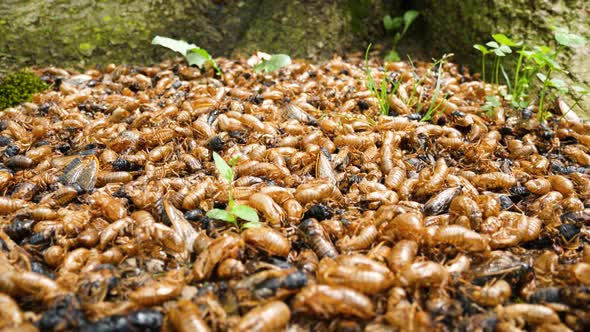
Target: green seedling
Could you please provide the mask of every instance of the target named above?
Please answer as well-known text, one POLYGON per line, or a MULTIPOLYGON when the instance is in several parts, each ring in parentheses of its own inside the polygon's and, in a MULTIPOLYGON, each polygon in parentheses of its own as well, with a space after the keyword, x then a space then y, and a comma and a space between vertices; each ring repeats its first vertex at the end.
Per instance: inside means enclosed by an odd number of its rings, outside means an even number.
POLYGON ((482 71, 481 69, 482 75, 482 79, 485 83, 486 79, 486 76, 485 71, 486 67, 485 62, 487 54, 491 53, 490 52, 484 45, 478 44, 476 44, 472 46, 474 47, 474 48, 482 53, 482 71))
MULTIPOLYGON (((410 95, 408 98, 407 104, 410 106, 414 106, 413 99, 417 90, 417 87, 422 85, 425 80, 426 77, 421 77, 417 74, 415 66, 411 57, 408 54, 408 61, 411 67, 411 72, 414 78, 410 95)), ((416 112, 419 113, 422 108, 421 99, 422 99, 422 95, 424 90, 421 90, 420 94, 418 97, 416 102, 417 106, 416 108, 416 112)))
POLYGON ((423 117, 422 116, 421 122, 423 122, 431 120, 433 116, 440 106, 441 106, 442 102, 436 103, 437 100, 440 93, 442 78, 442 68, 444 64, 449 58, 453 56, 453 54, 446 54, 440 59, 434 61, 431 69, 438 67, 436 74, 437 80, 436 78, 436 83, 434 93, 432 97, 430 105, 427 111, 423 117))
POLYGON ((269 59, 264 59, 258 64, 253 67, 253 70, 257 72, 263 71, 267 74, 274 71, 287 66, 291 64, 291 59, 288 55, 284 54, 272 54, 269 59))
POLYGON ((480 108, 484 111, 491 117, 494 113, 496 108, 501 106, 498 96, 494 95, 490 96, 486 96, 486 103, 480 108))
POLYGON ((221 77, 223 74, 215 60, 212 57, 206 50, 197 46, 197 45, 188 43, 182 40, 176 40, 168 37, 156 36, 152 41, 152 45, 159 45, 167 48, 183 55, 190 66, 195 65, 202 70, 206 66, 211 66, 221 77))
POLYGON ((560 28, 554 28, 554 37, 558 44, 556 51, 549 53, 547 49, 543 54, 545 56, 540 58, 545 61, 542 63, 547 70, 545 76, 541 73, 537 73, 537 77, 543 84, 540 97, 538 112, 538 116, 541 121, 543 121, 549 117, 550 113, 544 109, 544 103, 546 92, 548 88, 553 88, 562 94, 566 94, 570 91, 564 81, 550 78, 551 73, 555 71, 562 71, 556 61, 563 47, 576 48, 583 47, 586 43, 586 39, 576 34, 571 33, 564 29, 560 28))
POLYGON ((394 17, 389 16, 391 15, 386 15, 383 19, 384 28, 390 33, 395 32, 392 43, 392 49, 385 58, 386 61, 400 61, 400 57, 396 50, 397 45, 406 33, 410 26, 415 20, 419 16, 419 12, 414 10, 408 10, 402 16, 394 17))
MULTIPOLYGON (((234 176, 234 171, 224 160, 220 155, 214 152, 213 155, 215 165, 221 177, 228 182, 229 201, 226 209, 224 210, 215 208, 206 213, 207 217, 214 219, 222 220, 233 224, 237 227, 244 229, 256 227, 260 227, 261 224, 256 210, 248 206, 236 204, 233 195, 234 190, 233 186, 234 176), (239 227, 238 222, 238 218, 248 222, 243 224, 239 227)), ((237 157, 233 157, 230 161, 233 167, 237 162, 237 157)))
MULTIPOLYGON (((554 100, 560 95, 567 95, 575 101, 574 106, 580 107, 577 102, 586 94, 587 88, 580 85, 569 86, 562 80, 551 77, 556 73, 569 74, 558 64, 557 59, 565 47, 572 48, 582 47, 587 43, 584 38, 560 28, 554 28, 555 48, 548 46, 526 46, 519 42, 514 42, 501 33, 492 35, 494 41, 488 42, 485 46, 477 44, 473 46, 482 53, 482 74, 485 75, 485 56, 492 52, 495 56, 493 84, 499 85, 499 73, 501 71, 509 91, 500 90, 500 94, 516 109, 522 109, 529 106, 531 97, 538 97, 538 119, 543 121, 550 117, 550 113, 546 106, 548 102, 554 100), (519 54, 514 74, 514 79, 510 80, 502 62, 503 58, 512 53, 511 47, 521 47, 515 52, 519 54), (536 79, 542 84, 534 84, 536 79)), ((491 115, 495 108, 495 100, 487 99, 486 103, 482 108, 491 115)))
MULTIPOLYGON (((507 55, 512 53, 511 47, 519 46, 522 44, 513 41, 504 34, 494 34, 492 36, 494 40, 489 42, 485 45, 477 44, 473 45, 473 47, 482 53, 482 80, 486 81, 485 68, 485 62, 487 54, 494 54, 495 58, 494 65, 494 71, 492 79, 493 83, 499 84, 499 71, 501 70, 504 72, 502 65, 502 59, 507 55)), ((508 84, 511 83, 507 80, 508 84)))
POLYGON ((366 85, 369 90, 374 97, 378 100, 381 115, 389 115, 389 111, 390 107, 389 102, 389 96, 395 93, 399 86, 399 81, 395 82, 390 92, 388 92, 388 81, 385 75, 382 79, 378 88, 376 84, 369 66, 369 62, 368 58, 371 45, 370 43, 366 50, 365 55, 366 85))

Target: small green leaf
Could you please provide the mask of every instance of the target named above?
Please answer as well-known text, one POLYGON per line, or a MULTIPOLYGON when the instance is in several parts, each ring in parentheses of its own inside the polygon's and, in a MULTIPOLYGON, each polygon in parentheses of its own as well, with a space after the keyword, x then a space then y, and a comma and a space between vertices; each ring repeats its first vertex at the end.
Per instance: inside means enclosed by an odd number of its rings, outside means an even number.
POLYGON ((498 48, 503 52, 508 54, 512 53, 512 51, 510 47, 506 45, 502 45, 498 48))
POLYGON ((494 50, 494 54, 499 57, 501 57, 505 56, 505 53, 499 48, 495 49, 494 50))
POLYGON ((486 44, 486 45, 495 49, 495 48, 499 48, 500 45, 496 42, 495 41, 491 41, 487 43, 486 44))
POLYGON ((204 50, 199 48, 195 48, 190 50, 189 51, 186 55, 186 58, 189 65, 195 65, 200 68, 203 68, 204 64, 211 59, 210 58, 209 54, 204 50), (200 51, 204 51, 204 53, 202 52, 200 51))
POLYGON ((383 20, 384 26, 387 31, 393 31, 398 30, 402 26, 403 20, 401 17, 392 17, 388 15, 386 15, 383 20))
POLYGON ((190 44, 182 40, 177 40, 167 37, 157 36, 153 38, 152 43, 154 45, 159 45, 167 48, 179 53, 183 55, 183 56, 187 54, 188 50, 198 48, 195 44, 190 44))
POLYGON ((574 48, 583 47, 586 43, 586 39, 583 37, 579 35, 572 33, 570 33, 564 30, 559 30, 555 32, 554 36, 557 42, 561 45, 574 48))
POLYGON ((479 44, 476 44, 472 46, 474 47, 474 48, 484 54, 487 54, 489 52, 487 48, 483 45, 479 44))
POLYGON ((208 62, 215 70, 215 71, 221 75, 222 73, 216 62, 208 52, 204 49, 198 47, 188 51, 186 55, 187 62, 191 65, 196 65, 201 69, 208 62))
POLYGON ((233 223, 237 222, 236 221, 236 219, 234 215, 227 211, 219 209, 212 209, 206 213, 206 216, 212 219, 222 220, 225 221, 233 223))
POLYGON ((513 47, 518 46, 522 43, 518 43, 513 41, 505 35, 503 34, 493 34, 492 36, 495 41, 503 45, 511 46, 513 47))
POLYGON ((394 29, 393 24, 393 18, 389 15, 387 15, 383 17, 383 24, 385 29, 389 31, 394 29))
POLYGON ((230 212, 234 214, 236 216, 244 220, 251 222, 259 222, 259 218, 256 210, 248 206, 244 205, 237 205, 232 208, 230 212))
POLYGON ((539 80, 544 83, 546 79, 547 78, 545 74, 541 73, 537 73, 536 75, 539 80))
POLYGON ((485 98, 488 105, 489 104, 496 107, 500 106, 500 102, 498 97, 494 95, 490 96, 486 96, 485 98))
POLYGON ((395 50, 392 50, 386 55, 385 60, 388 62, 396 62, 401 60, 401 59, 399 55, 395 50))
POLYGON ((234 155, 231 159, 230 157, 229 164, 233 167, 235 167, 240 158, 240 155, 236 154, 238 155, 234 155))
POLYGON ((550 79, 550 82, 551 86, 557 89, 562 93, 567 93, 568 91, 568 87, 565 81, 561 80, 563 79, 553 78, 555 79, 550 79))
POLYGON ((241 229, 256 228, 258 228, 262 226, 262 223, 258 222, 247 222, 241 226, 241 229))
POLYGON ((415 19, 419 16, 419 12, 415 10, 409 10, 404 13, 403 18, 405 29, 410 26, 415 19))
POLYGON ((228 165, 220 155, 215 152, 213 154, 215 165, 221 176, 230 183, 233 182, 234 177, 234 173, 230 166, 228 165))
POLYGON ((267 74, 271 72, 291 64, 291 59, 288 55, 284 54, 273 54, 268 60, 264 60, 258 64, 253 67, 254 71, 258 72, 264 70, 267 74))

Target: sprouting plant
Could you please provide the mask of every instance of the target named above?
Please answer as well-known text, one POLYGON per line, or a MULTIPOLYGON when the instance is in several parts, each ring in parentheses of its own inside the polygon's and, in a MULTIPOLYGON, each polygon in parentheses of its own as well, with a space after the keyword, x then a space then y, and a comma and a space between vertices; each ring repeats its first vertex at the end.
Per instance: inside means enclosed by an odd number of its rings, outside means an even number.
POLYGON ((254 71, 259 72, 263 70, 267 74, 271 72, 287 66, 291 64, 291 59, 288 55, 284 54, 273 54, 268 59, 264 59, 253 67, 254 71))
POLYGON ((486 101, 486 103, 480 108, 484 111, 490 116, 493 116, 495 109, 501 105, 498 96, 494 95, 485 97, 486 101))
MULTIPOLYGON (((427 77, 421 77, 417 74, 415 66, 412 59, 410 55, 408 55, 408 61, 411 67, 411 72, 414 78, 410 95, 408 98, 407 103, 410 106, 414 105, 413 100, 414 97, 416 93, 418 86, 422 85, 426 78, 427 77)), ((422 95, 424 90, 421 90, 420 94, 418 97, 416 102, 417 106, 416 108, 416 112, 419 113, 422 107, 421 100, 422 95)))
MULTIPOLYGON (((499 84, 499 72, 501 69, 504 74, 505 72, 502 63, 502 59, 507 55, 512 53, 511 47, 516 47, 521 45, 521 43, 515 42, 503 34, 493 34, 492 36, 494 40, 485 44, 487 45, 476 44, 472 46, 482 53, 482 80, 485 81, 486 79, 485 71, 486 67, 485 62, 487 54, 491 53, 495 55, 494 64, 494 70, 492 78, 493 83, 499 84)), ((508 86, 510 82, 505 75, 508 86)))
MULTIPOLYGON (((234 190, 233 186, 234 176, 234 171, 224 160, 220 155, 214 152, 213 155, 215 165, 222 178, 228 182, 228 191, 229 201, 225 210, 215 208, 207 212, 206 216, 213 219, 222 220, 233 224, 238 228, 238 218, 247 221, 247 222, 241 225, 241 229, 245 229, 260 226, 259 218, 256 210, 248 206, 236 204, 233 195, 234 190)), ((238 157, 234 157, 230 161, 233 167, 237 163, 238 157)))
POLYGON ((402 16, 394 17, 393 18, 389 15, 386 15, 383 19, 383 23, 386 30, 390 33, 394 31, 396 32, 393 38, 392 49, 385 58, 386 61, 400 61, 400 57, 396 50, 396 46, 406 33, 410 26, 419 15, 419 12, 415 10, 407 10, 402 16))
POLYGON ((478 44, 476 44, 472 46, 482 53, 482 61, 481 59, 482 67, 481 71, 482 73, 482 80, 485 81, 486 81, 485 66, 486 55, 490 53, 490 49, 489 51, 484 45, 478 44))
POLYGON ((577 48, 582 47, 586 44, 586 40, 582 37, 576 34, 571 33, 566 30, 559 28, 554 28, 554 37, 558 44, 558 48, 554 51, 549 49, 542 53, 540 57, 542 63, 546 69, 546 73, 537 73, 536 76, 543 84, 540 96, 538 111, 538 118, 543 121, 550 115, 544 108, 544 103, 546 92, 548 88, 554 88, 561 93, 564 94, 568 92, 567 85, 562 80, 550 78, 551 73, 557 70, 561 70, 561 67, 557 64, 556 59, 563 47, 577 48))
MULTIPOLYGON (((501 90, 500 92, 506 101, 510 101, 511 106, 518 109, 527 108, 532 98, 538 96, 538 117, 542 122, 550 116, 546 106, 547 100, 554 100, 558 94, 563 95, 567 94, 577 103, 585 94, 586 89, 580 85, 569 86, 562 80, 551 76, 557 72, 568 74, 558 63, 557 59, 564 47, 576 48, 584 46, 587 42, 584 38, 560 28, 554 28, 554 36, 556 43, 556 49, 549 46, 526 46, 519 42, 514 42, 504 35, 500 34, 493 35, 494 40, 485 44, 490 48, 480 45, 473 45, 483 54, 482 64, 485 64, 485 55, 493 52, 495 56, 493 83, 499 84, 498 72, 501 71, 508 87, 508 91, 501 90), (514 73, 514 81, 510 80, 506 71, 503 66, 501 59, 512 52, 511 47, 522 46, 517 52, 519 56, 514 73), (537 91, 537 86, 534 81, 536 78, 541 82, 541 86, 537 91)), ((488 101, 482 108, 487 112, 493 112, 494 108, 488 101)))
POLYGON ((366 50, 365 55, 365 63, 366 73, 367 87, 372 94, 378 101, 379 105, 380 113, 384 115, 389 115, 389 96, 397 91, 400 82, 398 81, 394 83, 392 89, 388 93, 388 81, 386 75, 384 75, 380 83, 380 85, 378 88, 373 77, 371 71, 368 58, 371 45, 370 43, 366 50))
POLYGON ((431 70, 438 66, 438 69, 436 73, 436 83, 434 93, 432 97, 431 102, 429 108, 422 118, 421 120, 422 122, 431 120, 433 116, 438 109, 442 105, 442 101, 436 104, 436 102, 440 93, 442 78, 442 68, 444 64, 449 58, 453 56, 453 54, 445 54, 442 58, 438 60, 434 60, 432 65, 431 70))
MULTIPOLYGON (((496 84, 499 84, 499 71, 501 67, 504 72, 502 60, 505 56, 512 53, 511 47, 515 47, 520 46, 520 43, 513 42, 510 38, 503 34, 493 34, 492 36, 494 40, 487 43, 486 45, 490 47, 491 52, 493 52, 495 56, 494 71, 494 80, 496 84)), ((505 77, 508 85, 510 85, 510 81, 505 77)))
POLYGON ((194 44, 190 44, 182 40, 177 40, 167 37, 157 36, 152 39, 152 45, 160 45, 183 55, 189 65, 195 65, 202 69, 207 65, 212 67, 221 77, 223 74, 215 60, 212 57, 205 49, 201 48, 194 44))

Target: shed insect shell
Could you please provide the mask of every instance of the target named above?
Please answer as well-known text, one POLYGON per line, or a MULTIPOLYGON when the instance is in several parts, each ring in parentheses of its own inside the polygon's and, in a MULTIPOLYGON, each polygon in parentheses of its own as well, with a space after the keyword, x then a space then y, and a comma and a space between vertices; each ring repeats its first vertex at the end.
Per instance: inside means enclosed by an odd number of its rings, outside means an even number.
POLYGON ((48 248, 43 252, 43 256, 45 261, 49 266, 56 267, 60 265, 63 260, 64 256, 64 251, 62 247, 57 245, 53 245, 48 248))
POLYGON ((369 225, 361 229, 362 230, 356 235, 351 237, 347 236, 339 240, 336 244, 340 249, 342 251, 352 251, 366 249, 370 247, 374 243, 378 236, 377 228, 373 225, 369 225))
POLYGON ((122 171, 115 172, 100 172, 96 182, 98 187, 100 187, 110 183, 125 183, 129 182, 133 180, 133 176, 130 172, 122 171))
POLYGON ((582 284, 586 286, 590 286, 590 263, 583 262, 579 262, 572 267, 572 270, 576 279, 582 284))
POLYGON ((336 176, 331 162, 328 158, 324 152, 320 151, 317 156, 315 168, 316 172, 316 178, 320 179, 324 179, 332 183, 336 183, 336 176))
POLYGON ((316 203, 328 198, 332 196, 334 192, 338 190, 333 184, 326 182, 318 182, 312 183, 307 183, 299 185, 296 190, 295 197, 301 204, 316 203))
POLYGON ((51 207, 56 207, 63 206, 67 204, 71 201, 78 196, 78 191, 74 188, 70 186, 63 186, 55 191, 43 197, 40 202, 41 205, 47 205, 51 207))
POLYGON ((540 178, 536 178, 538 179, 533 179, 528 181, 525 183, 525 187, 532 193, 536 194, 537 195, 542 195, 546 194, 550 191, 551 191, 552 186, 550 181, 546 179, 540 178))
POLYGON ((407 265, 412 263, 418 252, 418 245, 416 241, 410 240, 401 240, 395 244, 390 253, 387 259, 388 264, 389 268, 393 271, 399 271, 403 269, 407 265))
POLYGON ((152 238, 157 241, 163 244, 165 248, 178 253, 182 253, 185 248, 185 245, 180 235, 176 233, 173 229, 165 225, 158 223, 153 223, 151 230, 152 238))
POLYGON ((351 316, 366 319, 375 316, 374 306, 370 299, 361 293, 346 287, 339 286, 319 285, 309 285, 304 288, 296 295, 292 306, 295 312, 303 312, 318 316, 325 318, 333 317, 338 315, 351 316))
POLYGON ((323 259, 320 262, 318 273, 318 281, 323 284, 346 286, 367 294, 375 294, 385 290, 392 286, 395 280, 393 273, 390 272, 386 266, 362 256, 340 256, 334 260, 328 257, 323 259), (352 259, 347 258, 352 257, 352 259))
POLYGON ((129 218, 122 218, 112 223, 107 227, 101 231, 100 235, 100 239, 99 248, 103 249, 125 230, 125 228, 133 224, 133 219, 129 218))
POLYGON ((513 175, 507 174, 500 172, 492 172, 478 175, 472 180, 474 184, 481 189, 485 190, 502 189, 506 189, 512 187, 516 184, 516 179, 513 175))
POLYGON ((168 311, 168 317, 175 330, 179 332, 208 332, 211 331, 203 319, 202 320, 203 315, 196 304, 188 300, 180 300, 168 311))
POLYGON ((246 315, 244 315, 237 325, 235 331, 244 332, 248 331, 263 332, 279 331, 286 327, 291 318, 291 313, 289 307, 284 302, 278 301, 273 301, 249 311, 246 315))
POLYGON ((84 210, 80 211, 62 209, 58 212, 61 215, 65 233, 68 235, 76 235, 86 228, 91 218, 89 211, 84 210))
POLYGON ((26 201, 19 199, 14 199, 6 197, 0 197, 0 215, 6 215, 23 208, 25 208, 29 205, 26 201))
POLYGON ((95 205, 100 208, 104 216, 108 219, 112 221, 120 220, 126 216, 127 210, 123 204, 117 199, 107 194, 107 193, 100 192, 91 196, 93 200, 95 205))
POLYGON ((233 279, 241 277, 246 271, 246 268, 240 260, 229 258, 222 261, 219 265, 217 269, 217 274, 220 278, 225 279, 233 279))
POLYGON ((324 230, 321 226, 317 220, 311 218, 303 221, 299 226, 305 236, 305 241, 312 249, 317 255, 320 259, 324 257, 328 257, 335 258, 338 254, 333 244, 327 236, 324 230))
POLYGON ((516 320, 521 319, 531 324, 557 323, 561 322, 556 312, 552 309, 544 305, 536 304, 521 303, 519 304, 512 304, 502 307, 498 307, 496 310, 500 319, 509 320, 516 320))
POLYGON ((179 235, 184 243, 185 253, 188 254, 193 251, 194 244, 198 236, 197 231, 193 227, 185 218, 183 213, 171 204, 169 200, 165 200, 163 204, 164 210, 164 219, 171 224, 173 229, 175 233, 179 235))
POLYGON ((224 235, 212 241, 205 250, 199 254, 194 263, 193 270, 193 274, 196 281, 200 281, 209 278, 214 268, 218 263, 227 258, 235 258, 239 256, 244 249, 245 243, 241 237, 231 234, 233 235, 224 235))
POLYGON ((11 297, 5 294, 0 293, 0 328, 3 328, 11 326, 15 326, 23 323, 24 319, 24 315, 19 306, 11 297))
POLYGON ((435 262, 429 261, 425 261, 421 262, 417 262, 407 265, 405 269, 401 271, 400 277, 400 281, 403 286, 409 286, 428 287, 447 284, 449 276, 448 271, 441 265, 435 262))
POLYGON ((91 254, 91 251, 85 248, 78 248, 69 252, 65 255, 63 263, 61 266, 61 270, 69 272, 75 273, 79 272, 86 263, 88 259, 91 254))
POLYGON ((166 301, 174 299, 180 295, 182 288, 182 282, 165 280, 164 281, 152 282, 140 287, 129 294, 129 298, 136 303, 145 306, 150 306, 157 305, 166 301))
POLYGON ((200 202, 204 200, 207 197, 208 189, 211 185, 211 180, 208 178, 191 188, 190 192, 183 198, 182 205, 183 209, 187 210, 191 210, 199 207, 200 202))
POLYGON ((454 188, 449 188, 442 191, 428 200, 424 205, 423 209, 424 213, 428 216, 432 215, 436 215, 446 213, 451 203, 455 197, 461 193, 461 187, 452 187, 454 188))
POLYGON ((496 216, 500 213, 501 208, 499 199, 494 196, 482 194, 476 197, 476 201, 477 201, 482 211, 483 217, 484 219, 489 217, 496 216))
POLYGON ((421 184, 416 191, 416 195, 419 197, 424 197, 435 192, 440 189, 446 178, 449 172, 448 167, 444 159, 441 158, 436 161, 435 167, 430 177, 426 181, 421 184))
POLYGON ((403 213, 395 217, 389 224, 385 225, 385 228, 382 233, 385 235, 389 235, 401 239, 409 239, 419 241, 421 237, 424 232, 424 223, 422 214, 414 212, 406 212, 408 213, 403 213))
POLYGON ((509 299, 512 294, 511 286, 504 280, 500 279, 490 284, 484 286, 480 288, 476 288, 471 294, 475 302, 481 305, 494 307, 498 305, 502 304, 509 299))
POLYGON ((53 280, 39 273, 25 271, 23 272, 16 272, 10 273, 11 279, 18 291, 34 296, 34 297, 45 301, 49 301, 54 298, 64 293, 59 285, 53 280))
POLYGON ((279 226, 284 222, 286 218, 286 214, 284 210, 268 195, 260 193, 256 193, 251 195, 248 201, 250 205, 263 214, 264 218, 270 225, 275 226, 279 226))
POLYGON ((567 146, 563 147, 562 152, 570 159, 582 166, 590 166, 590 155, 586 153, 580 148, 576 146, 567 146))
POLYGON ((406 179, 406 171, 399 167, 393 167, 386 175, 384 183, 387 188, 390 189, 398 191, 401 187, 406 179))
POLYGON ((4 191, 4 189, 6 189, 11 182, 13 176, 10 172, 4 171, 0 171, 0 191, 4 191))
POLYGON ((250 244, 272 255, 285 256, 289 254, 291 247, 289 240, 277 230, 267 227, 259 227, 257 228, 249 228, 242 232, 242 236, 247 244, 250 244))
POLYGON ((552 175, 548 177, 551 184, 552 189, 561 193, 564 195, 569 195, 575 192, 573 183, 569 179, 562 175, 552 175))
POLYGON ((475 200, 470 197, 466 195, 459 195, 454 198, 451 203, 449 212, 453 216, 465 216, 469 219, 471 228, 475 230, 479 230, 483 215, 479 206, 475 200))

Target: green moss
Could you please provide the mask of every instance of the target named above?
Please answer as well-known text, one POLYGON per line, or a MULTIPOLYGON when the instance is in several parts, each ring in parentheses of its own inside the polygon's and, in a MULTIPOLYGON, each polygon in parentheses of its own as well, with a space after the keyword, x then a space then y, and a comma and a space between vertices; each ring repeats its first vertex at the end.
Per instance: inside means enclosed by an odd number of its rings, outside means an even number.
POLYGON ((23 71, 8 74, 0 84, 0 110, 17 105, 26 101, 30 101, 33 94, 46 90, 48 85, 31 72, 23 70, 23 71))

